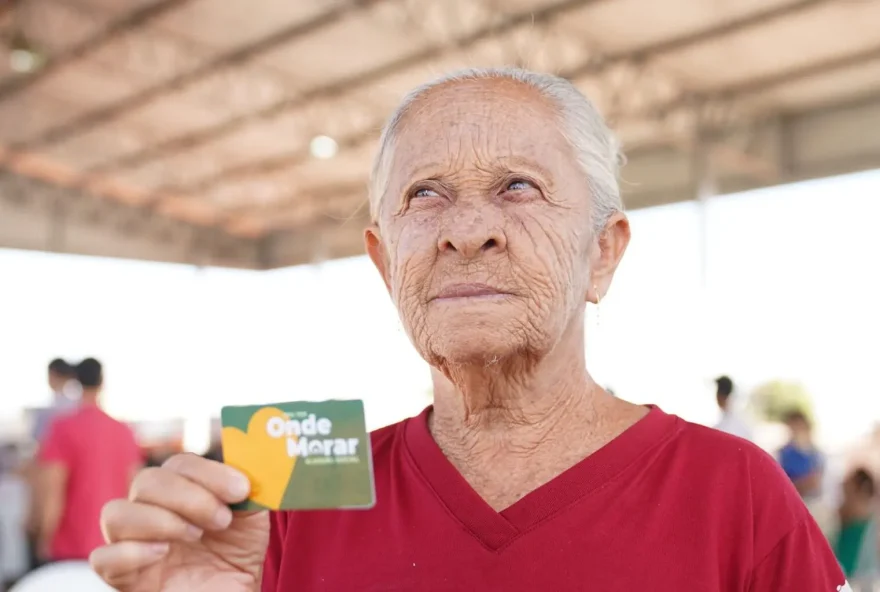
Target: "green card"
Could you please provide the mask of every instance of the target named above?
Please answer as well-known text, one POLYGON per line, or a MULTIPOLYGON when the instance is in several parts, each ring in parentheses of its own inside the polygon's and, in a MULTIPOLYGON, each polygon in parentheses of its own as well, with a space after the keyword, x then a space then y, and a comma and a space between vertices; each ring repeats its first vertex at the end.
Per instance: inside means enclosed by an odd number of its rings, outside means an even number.
POLYGON ((370 439, 366 429, 363 402, 359 400, 332 400, 321 402, 293 402, 254 406, 226 406, 221 410, 223 455, 225 463, 241 471, 249 477, 252 487, 251 497, 245 502, 233 507, 237 510, 253 510, 257 509, 290 510, 354 508, 371 508, 375 502, 375 496, 370 439))

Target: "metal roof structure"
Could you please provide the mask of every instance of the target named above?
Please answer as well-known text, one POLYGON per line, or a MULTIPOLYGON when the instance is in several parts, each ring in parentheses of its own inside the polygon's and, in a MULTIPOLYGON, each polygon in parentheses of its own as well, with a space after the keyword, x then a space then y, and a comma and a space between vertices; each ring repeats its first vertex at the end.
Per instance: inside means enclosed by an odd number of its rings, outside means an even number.
POLYGON ((6 0, 0 10, 0 246, 211 265, 264 269, 362 253, 368 165, 382 122, 407 90, 444 72, 466 66, 518 65, 568 76, 602 108, 621 137, 630 160, 623 170, 624 198, 631 209, 693 198, 708 177, 721 193, 880 167, 880 0, 250 0, 6 0))

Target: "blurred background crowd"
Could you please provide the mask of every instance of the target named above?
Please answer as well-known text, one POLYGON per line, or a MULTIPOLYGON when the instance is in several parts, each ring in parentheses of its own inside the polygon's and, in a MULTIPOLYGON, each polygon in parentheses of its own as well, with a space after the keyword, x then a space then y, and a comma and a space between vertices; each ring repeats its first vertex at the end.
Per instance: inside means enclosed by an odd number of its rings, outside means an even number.
POLYGON ((96 512, 107 498, 123 495, 132 471, 183 450, 220 459, 218 415, 222 405, 334 398, 362 398, 372 430, 417 413, 431 402, 429 372, 409 344, 379 278, 361 253, 369 163, 383 119, 410 88, 462 66, 519 65, 568 77, 598 104, 618 133, 628 156, 620 181, 634 236, 608 297, 588 311, 588 367, 618 397, 649 404, 752 441, 776 458, 827 534, 856 588, 880 572, 877 480, 880 472, 880 398, 876 380, 880 244, 880 0, 295 0, 0 0, 0 585, 9 585, 41 563, 85 557, 100 538, 96 512))

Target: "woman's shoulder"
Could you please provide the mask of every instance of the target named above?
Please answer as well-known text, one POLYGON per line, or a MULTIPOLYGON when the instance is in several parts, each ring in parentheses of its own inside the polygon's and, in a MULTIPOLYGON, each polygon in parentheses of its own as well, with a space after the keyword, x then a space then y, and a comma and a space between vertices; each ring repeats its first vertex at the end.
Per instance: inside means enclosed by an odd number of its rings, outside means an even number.
POLYGON ((750 517, 756 543, 756 554, 766 553, 787 534, 811 519, 809 512, 790 480, 785 474, 776 459, 757 445, 745 439, 718 430, 679 419, 679 430, 665 453, 668 465, 678 467, 681 486, 687 489, 721 514, 736 514, 750 517))
POLYGON ((393 445, 397 440, 403 437, 403 432, 406 425, 413 418, 409 418, 377 429, 370 432, 371 449, 374 457, 381 453, 387 452, 387 449, 393 445))
POLYGON ((681 420, 682 424, 674 454, 687 457, 690 465, 703 468, 697 478, 722 483, 738 496, 748 499, 753 511, 758 515, 765 515, 769 520, 775 513, 777 519, 783 522, 793 523, 804 518, 808 513, 798 493, 775 457, 751 441, 712 428, 681 420), (786 515, 787 520, 783 520, 780 512, 786 515))
POLYGON ((777 460, 772 454, 749 440, 720 430, 680 419, 681 424, 679 446, 693 455, 703 456, 714 465, 728 469, 738 467, 751 475, 760 475, 762 479, 780 479, 788 481, 781 469, 777 460))
POLYGON ((431 408, 428 407, 418 415, 406 418, 395 423, 371 431, 370 435, 371 449, 374 465, 390 460, 401 452, 407 437, 407 432, 418 432, 427 431, 427 416, 431 408))

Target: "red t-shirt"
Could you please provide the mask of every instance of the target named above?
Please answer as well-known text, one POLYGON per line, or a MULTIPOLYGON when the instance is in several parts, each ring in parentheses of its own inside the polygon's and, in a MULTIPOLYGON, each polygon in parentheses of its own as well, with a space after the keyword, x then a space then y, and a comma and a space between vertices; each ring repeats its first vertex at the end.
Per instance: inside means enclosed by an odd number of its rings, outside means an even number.
POLYGON ((127 425, 112 418, 94 405, 84 404, 74 412, 54 420, 40 448, 38 460, 43 464, 60 463, 68 473, 63 514, 51 545, 52 560, 87 559, 92 550, 104 544, 99 522, 102 506, 111 500, 126 497, 131 475, 143 459, 132 430, 127 425))
POLYGON ((374 433, 372 439, 378 504, 371 510, 275 512, 262 592, 350 592, 501 590, 509 592, 578 590, 676 592, 836 592, 845 586, 845 579, 829 547, 795 490, 772 458, 745 440, 689 423, 654 407, 641 421, 588 458, 499 513, 484 502, 444 456, 427 429, 427 413, 374 433))

